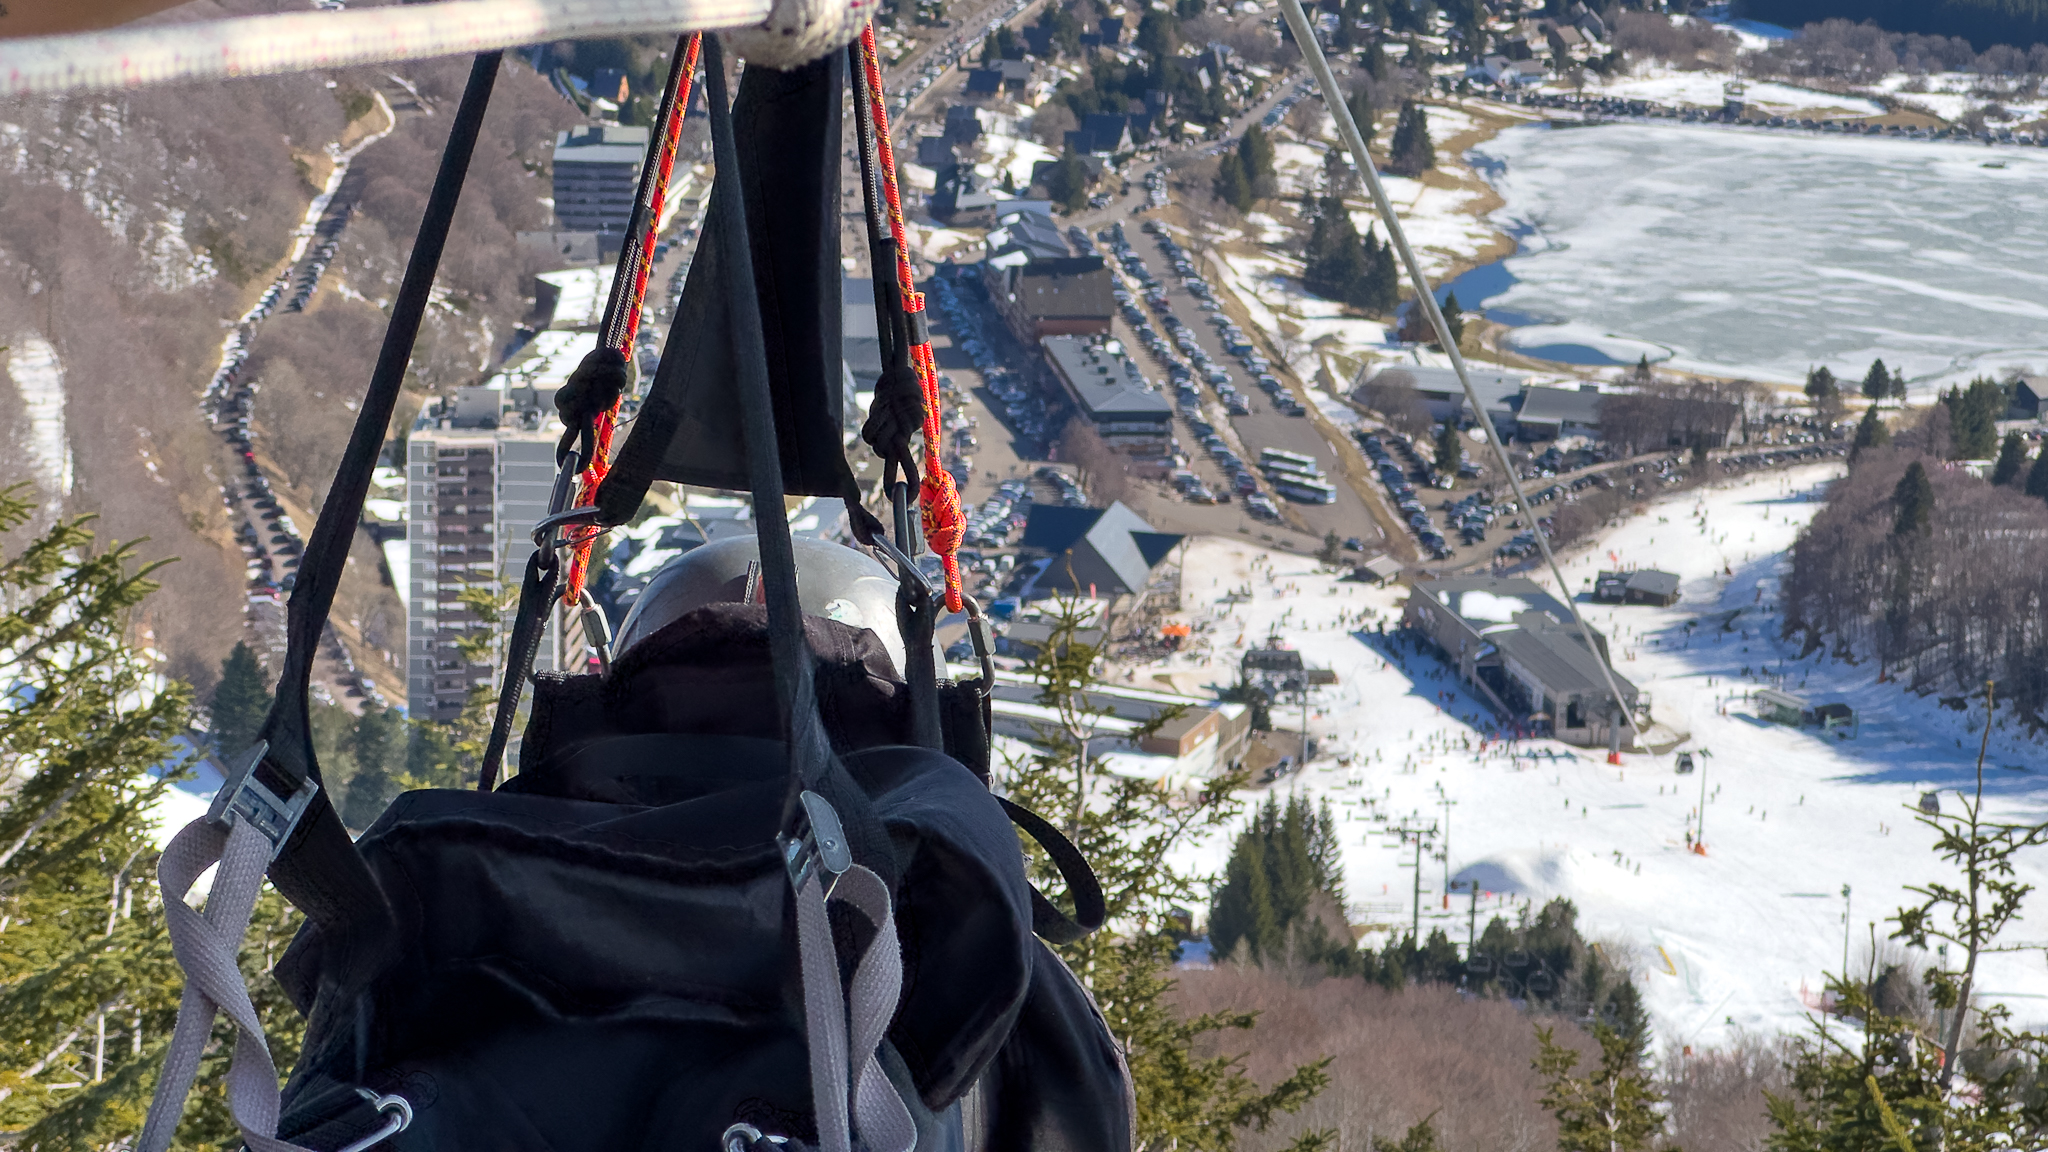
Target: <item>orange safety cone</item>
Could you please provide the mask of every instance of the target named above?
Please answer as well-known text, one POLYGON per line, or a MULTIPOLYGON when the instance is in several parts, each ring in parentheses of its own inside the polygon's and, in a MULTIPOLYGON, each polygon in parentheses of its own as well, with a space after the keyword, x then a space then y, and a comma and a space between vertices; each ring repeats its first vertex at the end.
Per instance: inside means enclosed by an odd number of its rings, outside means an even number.
POLYGON ((1703 841, 1696 841, 1693 845, 1691 851, 1695 854, 1703 857, 1707 854, 1704 845, 1703 841))
POLYGON ((1608 753, 1607 762, 1611 765, 1618 766, 1622 764, 1621 754, 1617 751, 1612 751, 1608 753))

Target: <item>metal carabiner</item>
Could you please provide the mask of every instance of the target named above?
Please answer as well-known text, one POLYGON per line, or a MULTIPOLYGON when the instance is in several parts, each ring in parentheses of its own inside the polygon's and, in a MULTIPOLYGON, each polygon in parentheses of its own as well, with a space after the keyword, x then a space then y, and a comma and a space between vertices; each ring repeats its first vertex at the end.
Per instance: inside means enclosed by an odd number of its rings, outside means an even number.
POLYGON ((408 1100, 396 1094, 380 1095, 366 1088, 358 1088, 358 1093, 371 1102, 375 1108, 386 1116, 384 1124, 376 1131, 342 1148, 337 1152, 366 1152, 378 1144, 405 1130, 413 1120, 413 1110, 408 1100))

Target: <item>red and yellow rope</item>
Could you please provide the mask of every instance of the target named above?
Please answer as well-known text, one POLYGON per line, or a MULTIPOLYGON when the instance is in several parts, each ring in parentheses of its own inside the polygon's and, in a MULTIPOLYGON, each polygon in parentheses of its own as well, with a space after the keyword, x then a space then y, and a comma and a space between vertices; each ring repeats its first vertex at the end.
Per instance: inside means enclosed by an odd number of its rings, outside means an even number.
MULTIPOLYGON (((954 477, 943 468, 938 449, 942 436, 941 405, 935 361, 928 337, 910 347, 910 360, 920 382, 923 399, 923 467, 919 498, 921 525, 927 546, 941 558, 945 575, 945 602, 950 613, 964 610, 957 552, 964 536, 965 518, 954 477)), ((924 312, 924 296, 916 291, 888 122, 882 74, 872 24, 862 30, 860 48, 878 160, 877 165, 891 233, 896 247, 899 288, 906 312, 914 318, 924 312)), ((923 325, 913 322, 914 330, 923 330, 923 325)))
MULTIPOLYGON (((702 33, 695 33, 687 42, 676 99, 662 128, 657 169, 644 231, 632 271, 633 287, 625 311, 618 350, 631 361, 652 268, 659 227, 690 96, 690 86, 697 70, 702 33)), ((577 502, 579 506, 591 505, 610 468, 610 457, 620 406, 617 402, 594 421, 595 441, 592 457, 580 475, 577 502)), ((563 592, 564 601, 572 604, 579 600, 587 579, 591 552, 599 530, 586 526, 575 531, 573 553, 563 592)))

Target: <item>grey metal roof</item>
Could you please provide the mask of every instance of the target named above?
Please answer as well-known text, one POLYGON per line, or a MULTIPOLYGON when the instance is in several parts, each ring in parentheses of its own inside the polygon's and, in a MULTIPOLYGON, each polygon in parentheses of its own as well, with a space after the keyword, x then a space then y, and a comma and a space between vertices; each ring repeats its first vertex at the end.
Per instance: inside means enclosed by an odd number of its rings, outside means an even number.
POLYGON ((1115 315, 1113 281, 1100 256, 1037 260, 1025 265, 1010 282, 1024 315, 1036 318, 1072 318, 1108 320, 1115 315))
POLYGON ((1093 421, 1135 421, 1156 422, 1164 429, 1171 423, 1172 407, 1167 398, 1157 391, 1148 391, 1131 382, 1113 360, 1092 346, 1072 337, 1050 336, 1041 341, 1047 356, 1069 393, 1082 408, 1085 416, 1093 421))
MULTIPOLYGON (((1517 617, 1514 627, 1489 633, 1487 637, 1503 655, 1525 668, 1554 698, 1562 700, 1574 697, 1609 698, 1599 657, 1588 649, 1574 626, 1558 622, 1542 612, 1529 612, 1517 617)), ((1625 700, 1632 706, 1639 690, 1617 672, 1615 681, 1625 700)))
POLYGON ((1605 396, 1597 392, 1532 386, 1526 389, 1518 418, 1521 423, 1558 424, 1567 422, 1595 428, 1600 422, 1600 405, 1605 396))
POLYGON ((1570 610, 1552 594, 1533 581, 1522 577, 1471 576, 1416 582, 1413 593, 1424 595, 1442 606, 1478 632, 1490 625, 1513 623, 1519 613, 1533 611, 1543 613, 1558 621, 1570 621, 1570 610))
POLYGON ((1075 568, 1087 569, 1079 553, 1087 552, 1102 563, 1123 587, 1106 589, 1113 594, 1143 589, 1151 569, 1181 537, 1157 532, 1120 501, 1103 508, 1072 508, 1050 505, 1033 505, 1029 512, 1022 546, 1054 555, 1076 554, 1075 568))
POLYGON ((1654 570, 1639 570, 1629 575, 1626 583, 1627 589, 1658 597, 1666 597, 1676 595, 1680 587, 1680 577, 1676 574, 1654 570))
MULTIPOLYGON (((1424 399, 1448 402, 1453 397, 1464 400, 1464 392, 1454 369, 1416 366, 1397 365, 1388 367, 1373 377, 1371 383, 1396 383, 1397 374, 1404 376, 1424 399)), ((1489 410, 1508 406, 1507 401, 1521 394, 1527 380, 1517 373, 1494 371, 1471 371, 1470 376, 1475 390, 1489 410)))

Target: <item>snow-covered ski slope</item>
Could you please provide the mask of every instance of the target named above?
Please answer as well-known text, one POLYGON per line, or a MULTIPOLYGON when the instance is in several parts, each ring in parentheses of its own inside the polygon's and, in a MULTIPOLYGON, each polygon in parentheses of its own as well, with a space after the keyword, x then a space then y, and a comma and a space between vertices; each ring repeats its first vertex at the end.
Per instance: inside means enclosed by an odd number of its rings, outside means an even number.
MULTIPOLYGON (((1211 621, 1199 650, 1175 658, 1183 688, 1204 675, 1227 683, 1242 649, 1274 633, 1341 680, 1316 692, 1310 722, 1323 753, 1306 771, 1273 787, 1329 799, 1344 819, 1347 896, 1355 919, 1403 932, 1409 921, 1413 854, 1384 830, 1404 820, 1443 823, 1448 799, 1449 873, 1479 882, 1478 923, 1561 894, 1576 902, 1587 934, 1631 960, 1665 1043, 1714 1044, 1743 1031, 1797 1031, 1844 952, 1843 885, 1852 886, 1849 955, 1859 970, 1870 953, 1871 920, 1881 941, 1910 884, 1952 879, 1930 853, 1931 835, 1907 810, 1925 789, 1965 787, 1972 778, 1980 709, 1961 714, 1938 704, 1955 686, 1921 699, 1896 684, 1877 685, 1875 665, 1797 658, 1797 645, 1778 641, 1777 585, 1792 544, 1839 464, 1757 475, 1655 503, 1566 560, 1567 578, 1583 592, 1611 552, 1623 563, 1681 574, 1684 598, 1672 609, 1581 604, 1592 624, 1610 634, 1619 672, 1651 693, 1657 719, 1689 733, 1707 787, 1704 857, 1686 851, 1687 818, 1699 802, 1702 774, 1676 776, 1673 755, 1625 755, 1618 770, 1599 752, 1541 740, 1478 750, 1492 718, 1475 697, 1459 690, 1434 656, 1401 650, 1375 629, 1398 623, 1402 588, 1375 589, 1316 573, 1313 561, 1216 538, 1196 541, 1187 559, 1183 603, 1193 621, 1211 621), (1853 740, 1765 724, 1745 699, 1767 666, 1812 703, 1848 701, 1863 717, 1853 740), (1720 618, 1740 607, 1730 632, 1719 631, 1720 618), (1249 584, 1249 602, 1226 602, 1249 584)), ((1999 817, 2048 820, 2048 751, 2008 730, 1994 734, 1987 787, 1999 817)), ((2048 1019, 2048 969, 2039 950, 1987 959, 1979 986, 2027 1019, 2048 1019)), ((1423 859, 1424 932, 1441 925, 1463 946, 1470 904, 1460 890, 1445 906, 1445 864, 1423 859)), ((2048 893, 2040 893, 2012 941, 2048 939, 2048 893)), ((2048 887, 2048 849, 2032 850, 2021 865, 2022 878, 2048 887)), ((1202 846, 1199 863, 1220 872, 1229 844, 1202 846)), ((1299 723, 1297 709, 1277 709, 1276 726, 1299 723)))

